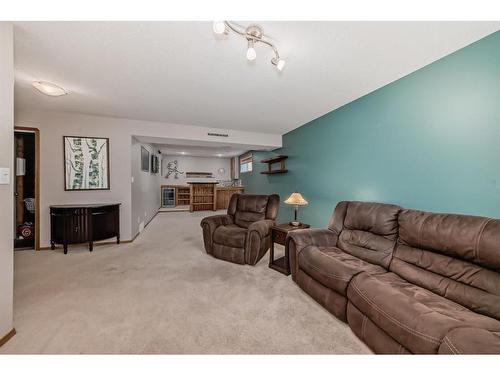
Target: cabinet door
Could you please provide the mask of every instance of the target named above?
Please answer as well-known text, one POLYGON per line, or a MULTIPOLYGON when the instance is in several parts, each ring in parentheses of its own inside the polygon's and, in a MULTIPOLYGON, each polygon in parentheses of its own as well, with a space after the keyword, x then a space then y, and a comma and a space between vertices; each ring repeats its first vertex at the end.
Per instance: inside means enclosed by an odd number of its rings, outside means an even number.
POLYGON ((56 243, 75 243, 86 242, 88 238, 88 217, 86 208, 58 208, 56 209, 51 209, 51 239, 56 243))
POLYGON ((118 206, 103 206, 105 207, 94 208, 91 213, 92 227, 92 237, 93 241, 96 241, 110 238, 118 236, 119 224, 119 210, 118 206))
POLYGON ((88 208, 74 208, 76 209, 71 209, 72 213, 69 217, 70 219, 67 225, 70 231, 68 243, 80 243, 85 242, 89 240, 89 227, 88 208))
POLYGON ((223 190, 217 190, 217 197, 216 206, 218 210, 224 209, 227 208, 225 202, 227 200, 226 195, 227 197, 227 192, 223 190))

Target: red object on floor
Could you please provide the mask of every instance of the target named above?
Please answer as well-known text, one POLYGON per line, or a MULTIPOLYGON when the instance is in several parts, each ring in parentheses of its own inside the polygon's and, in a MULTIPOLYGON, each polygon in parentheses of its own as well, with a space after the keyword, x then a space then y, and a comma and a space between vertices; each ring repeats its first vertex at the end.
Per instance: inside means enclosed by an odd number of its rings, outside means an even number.
POLYGON ((18 235, 20 235, 25 239, 33 239, 34 234, 34 230, 33 224, 29 223, 24 223, 26 224, 19 225, 18 228, 18 235))

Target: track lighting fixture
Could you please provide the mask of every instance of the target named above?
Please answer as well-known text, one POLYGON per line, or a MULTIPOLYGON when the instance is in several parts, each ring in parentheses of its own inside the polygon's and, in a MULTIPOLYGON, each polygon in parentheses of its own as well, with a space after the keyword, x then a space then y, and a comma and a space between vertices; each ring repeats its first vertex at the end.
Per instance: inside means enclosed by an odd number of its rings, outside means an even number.
POLYGON ((285 61, 280 56, 276 47, 270 42, 264 39, 264 33, 262 27, 252 24, 244 29, 237 25, 233 24, 228 21, 215 21, 213 24, 213 30, 215 34, 227 34, 231 31, 247 39, 248 46, 246 56, 249 61, 255 60, 257 56, 255 45, 259 43, 262 43, 270 47, 274 51, 274 56, 271 60, 271 64, 276 67, 277 71, 282 71, 285 65, 285 61))

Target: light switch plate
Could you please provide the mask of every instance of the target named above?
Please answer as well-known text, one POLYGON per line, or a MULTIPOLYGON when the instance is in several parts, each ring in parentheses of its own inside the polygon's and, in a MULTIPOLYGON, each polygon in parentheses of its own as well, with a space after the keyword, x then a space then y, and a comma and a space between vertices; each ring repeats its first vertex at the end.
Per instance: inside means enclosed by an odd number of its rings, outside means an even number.
POLYGON ((4 167, 0 168, 0 184, 2 184, 6 185, 10 183, 10 168, 7 168, 4 167))

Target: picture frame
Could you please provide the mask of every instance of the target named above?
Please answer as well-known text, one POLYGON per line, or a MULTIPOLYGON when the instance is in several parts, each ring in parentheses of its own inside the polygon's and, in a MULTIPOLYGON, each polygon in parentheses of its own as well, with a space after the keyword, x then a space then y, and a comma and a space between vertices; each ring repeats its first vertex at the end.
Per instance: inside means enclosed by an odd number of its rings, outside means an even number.
POLYGON ((159 160, 158 156, 154 155, 151 155, 151 173, 153 174, 157 174, 159 171, 159 160))
POLYGON ((148 150, 145 147, 141 146, 141 170, 145 172, 149 172, 150 170, 150 154, 148 150))
POLYGON ((64 185, 64 191, 71 191, 110 190, 109 142, 109 138, 81 136, 63 136, 64 185))

